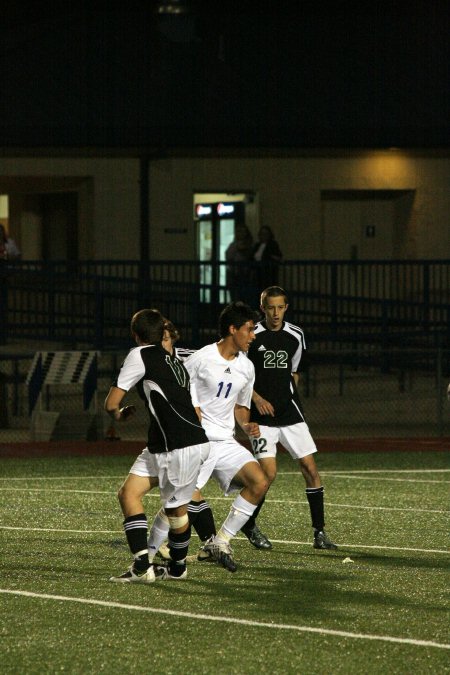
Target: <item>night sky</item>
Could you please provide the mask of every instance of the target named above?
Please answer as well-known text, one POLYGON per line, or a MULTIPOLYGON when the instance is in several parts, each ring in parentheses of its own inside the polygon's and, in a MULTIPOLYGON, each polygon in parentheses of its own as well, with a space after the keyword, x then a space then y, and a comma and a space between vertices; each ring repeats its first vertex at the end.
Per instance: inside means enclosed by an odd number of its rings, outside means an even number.
POLYGON ((157 17, 156 2, 122 3, 43 3, 35 8, 12 2, 0 21, 0 144, 5 148, 17 146, 112 147, 135 146, 153 148, 159 152, 176 147, 366 147, 450 147, 449 2, 441 0, 357 3, 351 1, 243 2, 186 0, 192 13, 183 17, 157 17))

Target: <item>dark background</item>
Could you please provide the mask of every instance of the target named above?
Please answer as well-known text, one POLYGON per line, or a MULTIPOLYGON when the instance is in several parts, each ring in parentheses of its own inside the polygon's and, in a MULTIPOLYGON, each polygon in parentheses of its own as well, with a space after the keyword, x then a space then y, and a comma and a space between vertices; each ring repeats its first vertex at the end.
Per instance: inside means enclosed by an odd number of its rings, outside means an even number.
POLYGON ((17 1, 2 9, 0 36, 0 144, 4 150, 15 146, 44 147, 149 148, 161 153, 170 148, 273 147, 448 147, 450 138, 449 2, 441 0, 360 3, 340 1, 250 2, 186 0, 191 14, 174 17, 157 15, 158 2, 116 3, 89 2, 25 4, 17 1))

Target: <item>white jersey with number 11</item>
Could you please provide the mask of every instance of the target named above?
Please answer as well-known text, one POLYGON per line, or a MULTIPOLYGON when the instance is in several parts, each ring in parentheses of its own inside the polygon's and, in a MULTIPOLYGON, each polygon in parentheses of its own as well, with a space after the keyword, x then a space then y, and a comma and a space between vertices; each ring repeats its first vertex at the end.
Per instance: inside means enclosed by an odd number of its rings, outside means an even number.
POLYGON ((238 353, 234 359, 228 360, 222 357, 218 349, 217 343, 213 343, 195 352, 184 361, 184 366, 188 370, 190 378, 190 388, 193 405, 201 409, 202 417, 202 425, 205 430, 209 440, 225 440, 234 436, 235 423, 234 410, 236 404, 244 406, 250 409, 255 374, 253 364, 243 352, 238 353))

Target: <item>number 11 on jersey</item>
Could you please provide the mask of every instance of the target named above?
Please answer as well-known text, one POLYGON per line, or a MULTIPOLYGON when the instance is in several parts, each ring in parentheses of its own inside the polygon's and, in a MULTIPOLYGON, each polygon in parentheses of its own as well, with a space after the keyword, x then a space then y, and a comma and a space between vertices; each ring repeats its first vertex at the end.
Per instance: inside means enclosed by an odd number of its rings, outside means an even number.
MULTIPOLYGON (((226 385, 226 387, 224 397, 225 398, 227 398, 229 394, 232 387, 232 383, 231 382, 226 385)), ((216 395, 216 397, 220 397, 224 386, 224 382, 220 382, 218 386, 218 391, 216 395)))

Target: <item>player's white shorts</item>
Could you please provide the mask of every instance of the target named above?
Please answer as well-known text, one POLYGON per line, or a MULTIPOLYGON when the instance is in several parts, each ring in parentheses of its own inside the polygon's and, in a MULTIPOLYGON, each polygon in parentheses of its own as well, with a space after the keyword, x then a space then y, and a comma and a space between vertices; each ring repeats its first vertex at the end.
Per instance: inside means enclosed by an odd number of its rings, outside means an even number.
POLYGON ((276 457, 278 441, 287 450, 293 459, 299 459, 311 454, 317 452, 317 448, 309 430, 308 426, 305 422, 301 422, 294 425, 279 427, 259 426, 261 436, 258 438, 250 438, 253 454, 257 460, 272 457, 276 457))
POLYGON ((204 443, 166 452, 151 454, 146 447, 133 464, 129 472, 138 476, 158 478, 160 497, 163 507, 174 508, 189 503, 195 490, 201 465, 209 457, 210 443, 204 443))
POLYGON ((200 471, 197 482, 197 487, 200 491, 208 481, 210 477, 214 478, 219 484, 223 492, 227 495, 234 491, 242 489, 242 485, 233 482, 233 478, 245 464, 256 461, 249 450, 248 450, 233 438, 225 440, 210 441, 211 450, 208 458, 203 464, 200 471))

